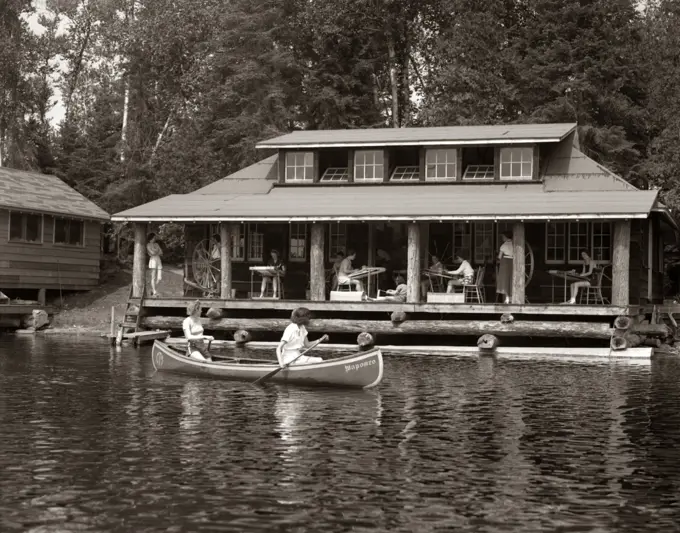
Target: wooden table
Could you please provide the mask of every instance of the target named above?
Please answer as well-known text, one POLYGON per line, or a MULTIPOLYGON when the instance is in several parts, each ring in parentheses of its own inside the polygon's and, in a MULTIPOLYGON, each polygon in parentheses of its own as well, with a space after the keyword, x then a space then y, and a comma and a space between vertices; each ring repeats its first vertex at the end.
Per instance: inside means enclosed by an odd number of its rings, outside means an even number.
POLYGON ((554 293, 555 285, 555 278, 563 279, 564 289, 564 301, 568 301, 567 294, 567 282, 571 283, 578 281, 587 281, 590 279, 588 277, 577 274, 572 270, 568 271, 556 270, 549 270, 548 272, 553 278, 552 282, 551 295, 551 299, 552 303, 555 303, 554 293))

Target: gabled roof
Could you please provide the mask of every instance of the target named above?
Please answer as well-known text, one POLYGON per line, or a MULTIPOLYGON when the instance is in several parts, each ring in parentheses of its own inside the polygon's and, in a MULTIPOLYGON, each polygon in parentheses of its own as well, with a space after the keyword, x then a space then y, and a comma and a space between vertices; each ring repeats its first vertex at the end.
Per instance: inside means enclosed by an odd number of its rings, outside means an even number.
POLYGON ((319 130, 297 131, 259 143, 256 148, 280 149, 285 148, 359 147, 382 146, 456 145, 472 144, 477 145, 492 145, 505 144, 559 142, 576 129, 576 123, 559 123, 557 124, 527 124, 406 128, 384 128, 341 130, 319 130))
POLYGON ((0 172, 0 207, 15 210, 67 216, 79 218, 107 221, 111 218, 108 213, 89 200, 55 176, 33 172, 29 172, 1 167, 0 172))
POLYGON ((223 178, 220 179, 191 193, 192 194, 263 194, 269 192, 272 187, 278 178, 278 155, 273 155, 223 178))
POLYGON ((570 190, 574 191, 597 190, 638 190, 634 186, 567 143, 562 143, 556 148, 554 153, 549 158, 543 175, 546 191, 570 190))
POLYGON ((527 219, 532 220, 594 218, 610 219, 619 218, 647 218, 655 202, 658 191, 579 191, 545 192, 542 183, 524 184, 462 184, 370 185, 343 187, 275 187, 268 194, 218 195, 194 194, 174 195, 116 214, 113 220, 202 221, 264 221, 395 220, 492 220, 527 219))

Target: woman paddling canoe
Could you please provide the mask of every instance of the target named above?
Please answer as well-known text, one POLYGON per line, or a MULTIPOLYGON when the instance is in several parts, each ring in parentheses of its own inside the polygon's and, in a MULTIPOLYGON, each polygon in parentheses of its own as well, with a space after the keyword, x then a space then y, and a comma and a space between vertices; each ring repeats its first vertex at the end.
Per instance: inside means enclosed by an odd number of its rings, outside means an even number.
POLYGON ((187 356, 194 359, 205 361, 212 361, 212 359, 204 340, 213 341, 214 337, 208 335, 204 335, 204 329, 200 321, 201 307, 201 301, 197 300, 187 305, 187 314, 189 315, 183 322, 183 329, 187 342, 187 356))
POLYGON ((280 366, 284 366, 292 361, 294 365, 319 363, 324 360, 320 357, 313 357, 304 355, 300 356, 300 350, 303 348, 309 348, 313 343, 309 341, 307 337, 308 333, 306 327, 309 323, 311 317, 311 313, 309 309, 304 307, 299 307, 292 312, 291 319, 291 323, 286 328, 276 349, 277 358, 280 366))

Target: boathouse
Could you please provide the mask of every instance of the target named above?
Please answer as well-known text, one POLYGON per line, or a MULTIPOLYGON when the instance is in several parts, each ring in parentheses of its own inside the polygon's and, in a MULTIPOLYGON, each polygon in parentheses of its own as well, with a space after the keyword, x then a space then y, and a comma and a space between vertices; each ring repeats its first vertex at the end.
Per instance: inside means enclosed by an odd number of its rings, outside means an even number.
POLYGON ((246 328, 282 330, 289 310, 303 303, 313 309, 327 331, 356 332, 357 328, 381 333, 474 335, 488 327, 518 335, 568 335, 605 338, 616 316, 637 313, 643 306, 663 301, 663 252, 665 243, 675 242, 677 226, 668 210, 659 202, 657 190, 639 190, 581 152, 576 123, 415 128, 297 131, 259 143, 263 160, 189 194, 169 196, 113 215, 113 221, 134 223, 136 239, 133 288, 135 298, 143 297, 146 262, 145 237, 150 225, 170 221, 185 224, 186 254, 183 295, 143 300, 147 326, 176 327, 187 298, 202 297, 206 305, 225 309, 224 318, 205 322, 207 328, 227 330, 246 328), (367 291, 362 296, 332 289, 332 263, 338 251, 356 250, 355 267, 381 273, 366 276, 367 291), (434 255, 452 270, 455 255, 467 259, 475 269, 474 289, 445 294, 446 280, 433 279, 427 270, 434 255), (504 233, 512 236, 513 262, 511 305, 504 305, 496 297, 497 257, 504 233), (266 264, 272 249, 277 249, 287 268, 277 300, 259 298, 259 269, 266 264), (582 251, 588 252, 599 272, 574 305, 563 305, 569 296, 572 270, 582 271, 582 251), (407 287, 406 302, 365 301, 380 289, 394 288, 393 274, 403 274, 407 287), (500 328, 499 316, 507 313, 536 323, 526 328, 506 323, 500 328), (555 329, 551 319, 578 326, 555 329), (581 328, 582 320, 599 324, 581 328), (394 311, 401 320, 386 319, 394 311), (541 331, 539 323, 553 330, 541 331))
POLYGON ((98 285, 101 253, 101 224, 109 220, 110 215, 55 176, 4 168, 0 169, 0 289, 9 296, 16 295, 39 299, 43 304, 46 291, 57 290, 69 291, 90 290, 98 285))

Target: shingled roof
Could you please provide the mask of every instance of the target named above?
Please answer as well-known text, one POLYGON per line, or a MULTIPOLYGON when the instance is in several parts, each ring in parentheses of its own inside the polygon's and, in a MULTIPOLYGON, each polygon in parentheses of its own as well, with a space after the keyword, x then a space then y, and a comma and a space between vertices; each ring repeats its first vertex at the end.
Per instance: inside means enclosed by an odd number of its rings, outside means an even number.
POLYGON ((10 209, 48 214, 63 215, 78 218, 107 221, 111 218, 108 213, 89 200, 55 176, 39 173, 22 171, 2 167, 0 171, 0 208, 10 209))

